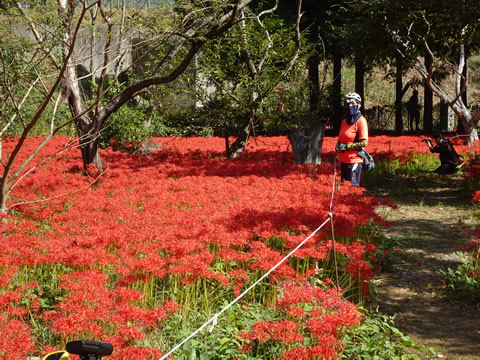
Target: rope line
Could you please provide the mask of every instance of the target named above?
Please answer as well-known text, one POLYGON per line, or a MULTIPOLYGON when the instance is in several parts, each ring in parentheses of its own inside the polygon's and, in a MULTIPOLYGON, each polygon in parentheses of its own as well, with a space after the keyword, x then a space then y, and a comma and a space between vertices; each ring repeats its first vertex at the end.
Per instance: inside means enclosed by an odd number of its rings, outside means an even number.
POLYGON ((453 136, 447 136, 445 137, 452 138, 457 138, 464 137, 468 137, 471 135, 465 134, 456 134, 453 136))
POLYGON ((333 171, 334 169, 333 180, 332 191, 330 204, 329 211, 331 229, 332 239, 332 251, 334 260, 335 278, 335 283, 337 291, 338 292, 340 292, 338 269, 336 252, 335 241, 334 229, 333 214, 333 202, 336 185, 337 178, 336 165, 336 155, 334 158, 334 164, 333 171))
POLYGON ((166 359, 170 355, 193 337, 204 328, 209 324, 213 322, 209 332, 211 332, 217 321, 217 318, 229 308, 245 296, 248 292, 265 278, 268 276, 284 262, 294 253, 301 247, 312 237, 324 226, 329 222, 331 218, 329 217, 314 231, 295 248, 273 267, 253 284, 249 287, 242 293, 225 307, 205 323, 189 336, 160 358, 160 360, 166 359))
MULTIPOLYGON (((212 322, 209 332, 212 332, 217 323, 218 317, 235 304, 260 282, 267 277, 274 271, 299 249, 311 238, 330 221, 332 226, 332 237, 334 236, 333 231, 333 216, 332 211, 334 194, 335 192, 337 172, 336 171, 336 157, 335 155, 333 170, 333 185, 329 208, 328 218, 306 238, 292 250, 281 260, 254 283, 245 290, 237 297, 221 310, 186 338, 175 346, 167 353, 162 356, 159 360, 164 360, 183 345, 196 335, 212 322)), ((337 290, 339 289, 338 280, 338 274, 336 260, 335 243, 333 239, 332 240, 333 248, 332 248, 334 256, 336 276, 336 284, 337 290)))

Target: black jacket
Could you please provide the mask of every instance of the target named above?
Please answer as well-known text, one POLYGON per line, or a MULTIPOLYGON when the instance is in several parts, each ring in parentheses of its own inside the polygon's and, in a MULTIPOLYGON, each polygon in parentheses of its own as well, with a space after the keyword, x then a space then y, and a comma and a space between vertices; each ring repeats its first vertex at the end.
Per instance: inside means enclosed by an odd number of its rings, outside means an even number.
POLYGON ((459 165, 461 163, 460 158, 458 154, 455 150, 450 140, 446 138, 442 138, 436 146, 430 149, 432 153, 439 153, 441 164, 459 165))

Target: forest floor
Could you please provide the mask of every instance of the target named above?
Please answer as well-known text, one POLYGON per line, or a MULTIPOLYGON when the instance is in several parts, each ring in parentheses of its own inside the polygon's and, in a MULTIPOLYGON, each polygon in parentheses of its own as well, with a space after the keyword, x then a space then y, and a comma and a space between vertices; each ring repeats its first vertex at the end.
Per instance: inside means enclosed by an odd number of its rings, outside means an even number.
POLYGON ((451 268, 456 269, 461 262, 455 253, 471 238, 468 231, 477 226, 479 219, 475 217, 472 210, 471 199, 464 190, 464 177, 459 175, 441 176, 429 173, 417 178, 404 178, 392 181, 369 191, 378 197, 389 197, 397 203, 398 209, 378 209, 391 225, 386 231, 386 236, 402 244, 399 264, 394 263, 389 276, 383 276, 373 283, 373 291, 378 309, 381 313, 395 315, 395 326, 418 343, 436 349, 439 358, 450 360, 480 360, 480 304, 470 305, 459 299, 453 299, 447 295, 444 277, 441 272, 451 268))

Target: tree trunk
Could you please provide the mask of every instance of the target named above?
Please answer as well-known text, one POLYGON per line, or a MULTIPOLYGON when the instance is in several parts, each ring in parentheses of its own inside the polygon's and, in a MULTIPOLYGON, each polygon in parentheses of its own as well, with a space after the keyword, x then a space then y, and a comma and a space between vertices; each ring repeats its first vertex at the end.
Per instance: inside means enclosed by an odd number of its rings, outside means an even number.
POLYGON ((87 173, 88 166, 93 163, 99 171, 103 171, 101 161, 98 153, 99 133, 99 129, 95 129, 93 125, 97 122, 90 122, 86 115, 78 80, 76 77, 76 70, 72 62, 67 68, 64 80, 64 90, 68 95, 68 100, 71 113, 73 118, 75 118, 75 124, 79 138, 80 148, 85 173, 87 173))
MULTIPOLYGON (((361 97, 363 105, 364 107, 364 90, 365 86, 364 85, 365 69, 365 65, 363 61, 364 60, 359 60, 357 59, 355 63, 355 92, 357 92, 361 97)), ((362 109, 365 111, 365 108, 362 109)))
MULTIPOLYGON (((429 84, 425 84, 424 89, 424 107, 423 130, 428 133, 433 132, 433 95, 432 91, 428 85, 429 84)), ((426 50, 425 59, 425 68, 429 70, 432 65, 432 60, 430 56, 426 50)))
POLYGON ((468 135, 465 140, 465 143, 470 145, 479 140, 478 136, 477 127, 480 120, 480 109, 472 116, 467 108, 464 108, 460 110, 453 105, 453 109, 459 120, 459 124, 463 124, 464 134, 468 135))
POLYGON ((465 89, 463 93, 462 94, 462 99, 465 106, 468 107, 468 59, 468 55, 466 49, 465 52, 465 56, 463 72, 462 73, 463 77, 461 81, 461 88, 465 87, 465 89))
POLYGON ((403 132, 402 104, 403 77, 403 73, 402 64, 403 60, 401 56, 397 54, 396 61, 396 77, 395 90, 396 88, 395 95, 395 129, 397 133, 403 132))
MULTIPOLYGON (((423 63, 419 59, 415 65, 416 70, 421 74, 425 81, 426 88, 430 89, 430 93, 434 93, 439 97, 445 101, 454 112, 464 127, 466 136, 467 134, 469 139, 466 139, 466 143, 471 145, 476 141, 478 141, 478 136, 477 127, 480 120, 480 110, 476 112, 473 116, 468 108, 463 103, 460 98, 460 94, 458 94, 453 98, 438 85, 432 78, 433 71, 432 68, 433 55, 429 48, 427 43, 425 43, 426 51, 425 60, 429 59, 423 63)), ((427 108, 427 99, 425 99, 425 108, 427 108)), ((431 107, 431 101, 430 103, 430 109, 431 107)))
POLYGON ((90 70, 91 78, 90 80, 93 85, 95 82, 95 77, 96 71, 94 61, 96 52, 95 49, 96 43, 95 45, 96 39, 96 23, 97 15, 99 7, 98 4, 97 4, 90 8, 91 23, 90 44, 90 70))
POLYGON ((296 129, 289 134, 288 138, 292 146, 296 163, 299 164, 321 164, 321 156, 324 133, 325 123, 323 122, 319 122, 312 125, 308 128, 300 129, 296 129))
POLYGON ((101 160, 99 154, 98 150, 99 140, 99 134, 89 131, 85 133, 84 130, 79 130, 79 137, 80 149, 82 156, 84 170, 87 175, 88 173, 88 168, 91 163, 99 170, 97 171, 103 172, 103 168, 101 160))
MULTIPOLYGON (((308 65, 308 72, 310 91, 310 111, 315 114, 318 110, 320 93, 320 86, 319 71, 318 67, 320 62, 320 59, 318 53, 318 46, 317 44, 316 49, 308 59, 307 63, 308 65)), ((314 25, 310 34, 310 40, 315 44, 318 40, 318 27, 314 25)))
POLYGON ((339 51, 335 51, 333 55, 333 73, 332 96, 332 108, 334 112, 333 123, 334 135, 338 135, 340 128, 341 122, 343 119, 344 113, 343 109, 342 92, 342 57, 339 51))
POLYGON ((248 140, 252 130, 254 115, 253 111, 248 117, 243 126, 242 130, 237 138, 227 150, 227 157, 231 159, 235 159, 243 153, 245 149, 248 144, 248 140))
POLYGON ((319 89, 320 85, 319 78, 319 72, 318 68, 319 62, 319 58, 316 53, 308 58, 308 72, 310 91, 310 111, 315 114, 318 110, 319 100, 319 94, 320 96, 319 89))
MULTIPOLYGON (((465 47, 461 46, 460 53, 460 57, 459 62, 463 63, 463 68, 462 73, 463 77, 460 79, 458 88, 457 89, 457 93, 464 88, 461 98, 465 107, 468 107, 468 62, 467 51, 465 47)), ((465 134, 466 132, 463 125, 462 120, 461 122, 459 118, 457 129, 457 133, 461 134, 465 134)), ((460 77, 458 74, 457 77, 460 77)))

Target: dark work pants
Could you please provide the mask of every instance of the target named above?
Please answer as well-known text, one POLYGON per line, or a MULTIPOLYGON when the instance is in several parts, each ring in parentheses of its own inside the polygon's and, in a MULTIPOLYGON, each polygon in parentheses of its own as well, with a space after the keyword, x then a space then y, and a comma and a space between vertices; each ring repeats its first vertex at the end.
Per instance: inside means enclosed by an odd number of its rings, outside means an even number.
POLYGON ((352 187, 353 186, 360 186, 360 182, 362 169, 363 165, 362 163, 353 163, 355 164, 347 163, 341 163, 341 180, 343 181, 345 180, 351 182, 352 187))
POLYGON ((452 174, 456 172, 457 170, 457 165, 449 164, 441 164, 435 171, 436 174, 443 175, 452 174))

